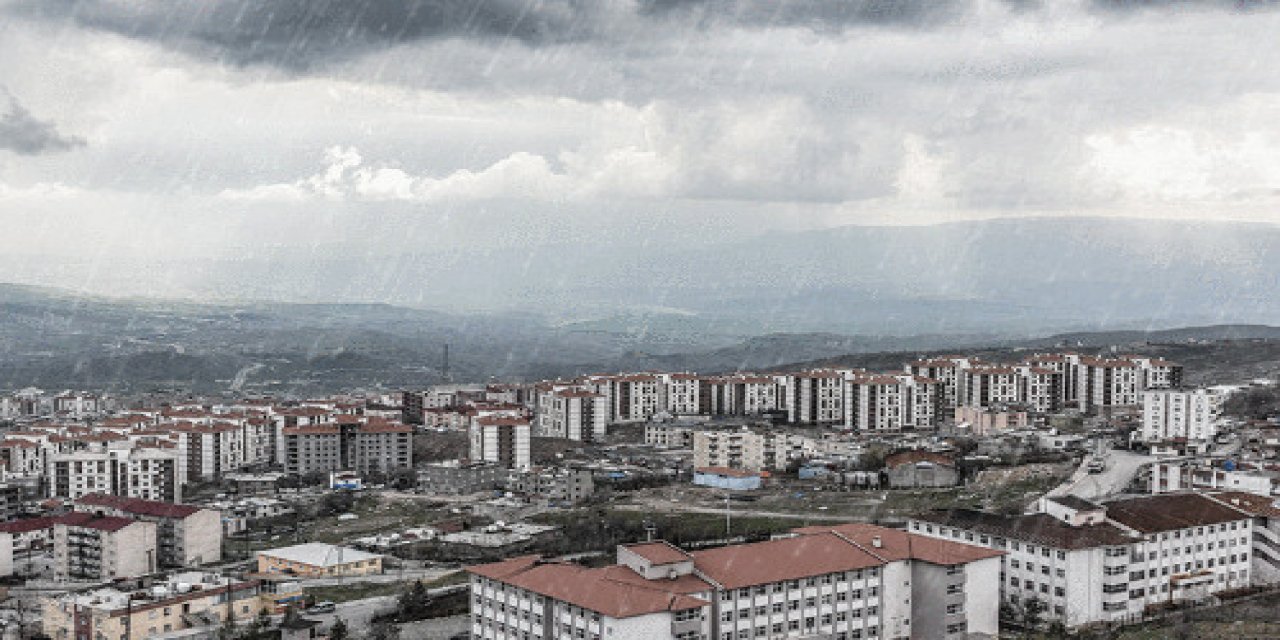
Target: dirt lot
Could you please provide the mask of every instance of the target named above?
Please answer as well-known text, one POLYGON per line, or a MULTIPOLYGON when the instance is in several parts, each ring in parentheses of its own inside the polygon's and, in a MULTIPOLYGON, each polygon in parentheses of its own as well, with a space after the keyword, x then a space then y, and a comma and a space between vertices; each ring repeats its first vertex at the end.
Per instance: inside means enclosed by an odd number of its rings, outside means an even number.
MULTIPOLYGON (((845 489, 810 481, 775 479, 764 490, 735 494, 727 504, 731 513, 764 517, 789 517, 803 520, 884 521, 898 521, 925 510, 953 507, 985 508, 995 510, 1018 511, 1068 476, 1072 469, 1070 465, 1047 464, 1024 466, 989 474, 968 487, 909 490, 879 490, 845 489)), ((725 491, 686 485, 678 485, 634 492, 618 501, 618 508, 655 513, 725 513, 725 491)))

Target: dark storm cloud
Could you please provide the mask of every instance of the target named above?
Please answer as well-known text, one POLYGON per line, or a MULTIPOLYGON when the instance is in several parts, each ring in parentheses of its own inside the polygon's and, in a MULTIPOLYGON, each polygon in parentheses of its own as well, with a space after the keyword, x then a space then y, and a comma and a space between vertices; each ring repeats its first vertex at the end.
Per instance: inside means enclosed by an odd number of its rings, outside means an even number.
MULTIPOLYGON (((387 47, 429 39, 513 39, 532 46, 585 41, 624 42, 668 37, 683 27, 704 29, 721 27, 762 28, 785 25, 829 33, 862 26, 927 28, 965 18, 976 0, 134 0, 15 0, 7 9, 18 14, 115 33, 239 65, 264 64, 295 70, 305 70, 387 47)), ((1102 11, 1121 11, 1160 6, 1198 6, 1233 9, 1275 6, 1272 0, 1092 0, 1102 11)), ((1016 10, 1033 11, 1045 5, 1044 0, 998 0, 1016 10)))
POLYGON ((971 3, 967 0, 794 0, 786 3, 773 0, 641 0, 640 11, 641 15, 689 18, 695 18, 703 23, 751 26, 808 26, 823 30, 835 30, 854 25, 880 25, 911 26, 932 24, 962 15, 971 3))
POLYGON ((574 41, 588 37, 600 19, 603 3, 592 0, 177 0, 162 1, 84 0, 36 0, 15 3, 13 12, 54 21, 68 21, 89 28, 113 32, 141 40, 152 41, 237 64, 263 63, 298 69, 392 45, 432 38, 512 38, 532 44, 574 41))
POLYGON ((84 145, 85 141, 79 137, 62 135, 53 123, 36 118, 13 97, 8 95, 0 88, 0 101, 7 102, 7 106, 0 107, 0 150, 6 150, 22 155, 35 155, 65 151, 84 145))
POLYGON ((1275 0, 1092 0, 1094 5, 1104 9, 1117 10, 1134 10, 1158 8, 1206 8, 1244 11, 1271 8, 1276 8, 1280 3, 1275 0))

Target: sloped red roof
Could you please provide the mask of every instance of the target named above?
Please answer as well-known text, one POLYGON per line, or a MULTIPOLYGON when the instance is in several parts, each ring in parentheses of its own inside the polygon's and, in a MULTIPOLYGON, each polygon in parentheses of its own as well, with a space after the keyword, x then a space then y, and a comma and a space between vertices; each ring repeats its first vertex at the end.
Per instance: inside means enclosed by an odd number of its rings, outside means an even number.
POLYGON ((186 518, 200 511, 200 508, 189 505, 94 493, 83 496, 76 500, 76 505, 99 506, 137 515, 172 518, 186 518))
POLYGON ((628 572, 635 575, 629 568, 615 566, 591 569, 568 563, 542 563, 537 556, 525 556, 491 564, 468 567, 470 573, 516 586, 614 618, 627 618, 666 611, 677 611, 699 608, 708 604, 705 600, 667 589, 663 582, 619 577, 628 572))
POLYGON ((912 559, 945 566, 962 564, 1003 555, 1002 551, 914 534, 903 530, 862 523, 851 523, 836 525, 818 525, 792 530, 796 534, 809 535, 821 533, 833 533, 848 540, 874 555, 889 561, 912 559), (880 546, 875 546, 878 538, 880 546))
POLYGON ((735 545, 693 552, 696 567, 703 574, 726 589, 731 589, 802 578, 830 573, 881 566, 885 562, 832 533, 814 534, 750 544, 735 545))

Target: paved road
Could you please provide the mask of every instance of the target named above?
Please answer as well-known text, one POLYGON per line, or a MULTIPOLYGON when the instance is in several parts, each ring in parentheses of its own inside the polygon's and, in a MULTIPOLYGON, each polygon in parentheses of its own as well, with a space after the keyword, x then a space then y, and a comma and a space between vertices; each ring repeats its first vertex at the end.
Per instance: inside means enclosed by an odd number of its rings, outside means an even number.
MULTIPOLYGON (((735 504, 731 510, 731 518, 743 516, 825 521, 848 521, 855 518, 851 514, 840 515, 831 511, 787 512, 762 511, 742 508, 740 504, 735 504)), ((627 510, 647 512, 672 512, 713 514, 722 516, 726 513, 723 506, 715 507, 660 501, 647 501, 642 503, 632 504, 618 504, 617 508, 627 510)))
MULTIPOLYGON (((359 631, 368 629, 371 624, 372 618, 380 614, 391 612, 395 609, 398 596, 379 596, 339 603, 335 607, 335 612, 328 614, 317 614, 303 613, 304 617, 321 621, 325 629, 329 628, 338 617, 342 618, 350 629, 359 631)), ((430 594, 436 595, 468 588, 466 585, 455 585, 428 590, 430 594)), ((413 638, 424 637, 404 633, 401 638, 413 638)))
POLYGON ((1051 496, 1071 495, 1090 500, 1094 500, 1123 492, 1136 475, 1140 467, 1155 460, 1157 458, 1123 450, 1110 450, 1106 456, 1106 468, 1102 473, 1094 474, 1087 473, 1087 466, 1094 456, 1086 456, 1080 467, 1070 478, 1047 494, 1051 496))
POLYGON ((431 581, 457 572, 457 569, 407 569, 405 570, 389 570, 385 573, 364 576, 305 579, 298 580, 303 587, 331 586, 348 584, 371 583, 379 584, 415 580, 431 581))
POLYGON ((396 605, 397 596, 380 596, 352 601, 336 604, 336 612, 329 614, 316 614, 304 613, 304 617, 321 621, 324 628, 328 629, 338 617, 342 618, 350 629, 360 632, 368 629, 374 616, 394 610, 396 605))

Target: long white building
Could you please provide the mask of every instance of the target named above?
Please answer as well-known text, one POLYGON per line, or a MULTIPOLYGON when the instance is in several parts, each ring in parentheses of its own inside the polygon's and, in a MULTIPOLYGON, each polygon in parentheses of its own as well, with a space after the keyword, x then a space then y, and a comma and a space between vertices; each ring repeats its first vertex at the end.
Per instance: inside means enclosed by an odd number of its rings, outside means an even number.
POLYGON ((949 510, 922 515, 909 521, 909 531, 915 534, 978 545, 1005 552, 999 585, 1001 600, 1020 607, 1033 598, 1045 605, 1045 620, 1058 620, 1071 627, 1100 622, 1127 620, 1142 614, 1147 607, 1173 602, 1200 600, 1218 591, 1250 586, 1253 525, 1251 514, 1198 494, 1174 494, 1123 500, 1099 505, 1071 496, 1043 499, 1041 514, 1006 516, 969 510, 949 510))
POLYGON ((995 637, 998 632, 998 602, 989 585, 998 579, 1001 552, 864 524, 808 527, 776 540, 688 552, 661 541, 620 546, 616 565, 594 568, 526 556, 471 568, 471 637, 492 640, 614 638, 630 640, 809 638, 855 639, 995 637))

